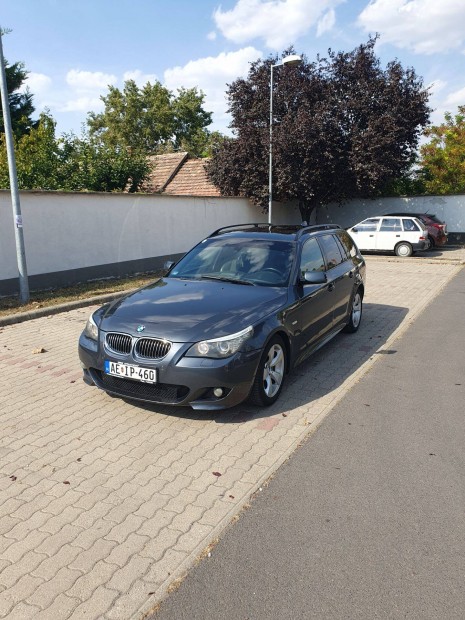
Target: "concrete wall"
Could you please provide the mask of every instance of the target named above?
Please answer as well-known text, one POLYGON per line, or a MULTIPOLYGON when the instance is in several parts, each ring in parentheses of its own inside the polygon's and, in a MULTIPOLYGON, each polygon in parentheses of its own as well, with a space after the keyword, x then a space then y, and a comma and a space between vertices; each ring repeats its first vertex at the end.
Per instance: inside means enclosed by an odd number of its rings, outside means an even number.
MULTIPOLYGON (((29 284, 32 290, 70 284, 88 279, 123 275, 155 269, 162 266, 166 259, 180 256, 215 229, 232 224, 266 221, 268 216, 242 198, 207 198, 122 194, 40 192, 21 192, 20 197, 29 284)), ((18 275, 13 217, 10 192, 0 190, 0 295, 18 291, 18 275)), ((276 222, 300 221, 297 209, 285 210, 277 204, 273 214, 276 222)))
MULTIPOLYGON (((215 229, 232 224, 267 221, 267 216, 243 198, 208 198, 123 194, 40 192, 21 192, 20 196, 29 283, 31 289, 41 289, 70 284, 95 278, 119 276, 160 268, 167 258, 177 258, 215 229)), ((391 198, 352 201, 342 207, 332 204, 318 212, 317 223, 333 222, 346 228, 371 215, 400 211, 429 211, 447 222, 451 242, 465 242, 465 195, 439 197, 391 198)), ((18 275, 13 218, 10 192, 2 190, 0 194, 0 295, 18 292, 18 275)), ((275 204, 273 208, 273 222, 278 223, 301 223, 298 207, 275 204)))

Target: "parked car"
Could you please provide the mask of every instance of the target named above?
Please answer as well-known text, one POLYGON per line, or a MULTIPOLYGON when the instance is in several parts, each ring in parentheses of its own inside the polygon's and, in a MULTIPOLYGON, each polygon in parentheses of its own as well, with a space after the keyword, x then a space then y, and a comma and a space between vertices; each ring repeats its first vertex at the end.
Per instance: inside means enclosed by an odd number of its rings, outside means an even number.
POLYGON ((398 216, 415 217, 421 221, 426 227, 428 231, 428 237, 430 244, 430 249, 434 249, 436 247, 442 246, 447 243, 448 238, 447 235, 447 226, 445 222, 443 222, 435 215, 427 213, 393 213, 387 215, 392 216, 398 216))
POLYGON ((414 217, 407 217, 379 216, 368 218, 348 229, 348 231, 361 251, 394 251, 398 257, 410 257, 414 252, 429 249, 428 232, 424 224, 418 219, 414 217))
POLYGON ((263 406, 274 404, 280 394, 286 373, 342 330, 355 333, 360 326, 364 293, 365 261, 348 233, 333 225, 307 226, 273 226, 265 224, 247 224, 221 228, 199 243, 176 264, 172 264, 164 277, 93 312, 79 340, 79 353, 85 382, 118 397, 172 405, 188 405, 195 409, 220 409, 236 405, 249 397, 253 403, 263 406))

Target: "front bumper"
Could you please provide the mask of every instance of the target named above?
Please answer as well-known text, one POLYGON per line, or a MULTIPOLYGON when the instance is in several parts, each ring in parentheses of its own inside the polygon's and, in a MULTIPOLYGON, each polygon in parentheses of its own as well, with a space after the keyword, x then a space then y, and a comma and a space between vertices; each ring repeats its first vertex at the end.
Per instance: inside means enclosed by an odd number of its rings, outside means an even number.
POLYGON ((124 398, 159 404, 178 406, 189 406, 194 409, 215 410, 233 407, 246 399, 252 386, 261 354, 260 350, 238 353, 227 359, 203 359, 183 356, 189 345, 175 345, 167 356, 159 361, 147 360, 141 361, 128 357, 124 359, 106 352, 102 355, 102 349, 93 341, 88 339, 84 334, 79 341, 79 355, 84 372, 83 380, 90 385, 94 385, 108 393, 124 398), (151 384, 104 374, 104 359, 139 365, 145 368, 156 368, 158 377, 157 383, 151 384), (217 398, 213 393, 214 388, 223 388, 223 395, 217 398))

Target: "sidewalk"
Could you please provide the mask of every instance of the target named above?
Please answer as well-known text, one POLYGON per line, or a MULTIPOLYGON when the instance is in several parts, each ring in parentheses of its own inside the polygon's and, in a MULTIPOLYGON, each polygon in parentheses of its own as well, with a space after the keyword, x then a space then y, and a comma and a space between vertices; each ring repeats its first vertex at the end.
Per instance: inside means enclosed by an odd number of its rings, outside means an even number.
POLYGON ((368 277, 363 324, 357 335, 340 335, 290 376, 279 403, 265 410, 246 405, 215 414, 173 408, 138 405, 109 397, 83 384, 77 356, 77 339, 92 308, 81 308, 0 328, 0 425, 0 533, 0 617, 15 619, 59 620, 72 619, 138 620, 156 605, 215 540, 260 487, 348 391, 356 383, 462 267, 460 254, 448 250, 446 259, 389 260, 368 256, 368 277))
POLYGON ((465 618, 465 539, 463 530, 465 465, 465 422, 463 412, 465 393, 465 315, 463 311, 465 276, 464 269, 447 286, 372 370, 342 398, 312 438, 301 446, 255 498, 250 507, 224 535, 212 552, 161 605, 153 620, 370 620, 457 620, 465 618))

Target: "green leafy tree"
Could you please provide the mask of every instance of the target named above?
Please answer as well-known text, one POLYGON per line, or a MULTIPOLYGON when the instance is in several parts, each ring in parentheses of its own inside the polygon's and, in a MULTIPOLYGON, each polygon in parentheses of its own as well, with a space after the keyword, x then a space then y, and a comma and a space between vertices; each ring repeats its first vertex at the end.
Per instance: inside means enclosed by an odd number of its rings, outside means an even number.
POLYGON ((138 152, 132 152, 128 149, 115 146, 110 146, 85 134, 80 138, 72 134, 62 136, 59 142, 61 155, 60 176, 60 189, 74 191, 101 191, 105 192, 124 191, 134 192, 138 190, 149 173, 149 166, 146 156, 138 152))
POLYGON ((211 114, 203 109, 204 95, 195 88, 189 89, 181 88, 176 96, 159 82, 148 83, 140 89, 133 80, 127 80, 122 91, 110 85, 108 95, 100 97, 104 103, 104 111, 98 114, 90 112, 87 121, 90 135, 99 139, 108 146, 126 148, 148 154, 184 149, 195 155, 199 155, 204 146, 208 141, 208 133, 205 128, 211 123, 211 114))
MULTIPOLYGON (((97 139, 90 138, 86 133, 81 137, 70 134, 55 138, 55 120, 47 113, 43 113, 40 117, 37 127, 31 129, 29 133, 15 140, 15 154, 19 189, 26 189, 81 191, 137 191, 148 174, 148 160, 143 154, 133 153, 128 149, 106 145, 97 139)), ((0 139, 0 187, 9 188, 8 166, 4 134, 0 139)))
MULTIPOLYGON (((22 62, 17 62, 10 66, 5 59, 5 70, 12 128, 13 134, 17 137, 27 134, 32 128, 37 126, 37 121, 33 121, 31 117, 35 110, 33 103, 33 96, 27 88, 25 91, 19 92, 25 81, 28 74, 22 62)), ((0 134, 4 134, 4 126, 2 105, 0 100, 0 134)))
MULTIPOLYGON (((58 188, 60 175, 59 170, 60 159, 58 145, 55 138, 55 120, 47 113, 42 113, 36 127, 32 128, 27 134, 15 139, 15 155, 19 189, 34 189, 53 190, 58 188)), ((2 188, 9 188, 8 168, 5 135, 0 136, 0 182, 2 188)))
POLYGON ((423 145, 420 150, 421 156, 420 164, 422 168, 427 193, 437 195, 465 193, 465 106, 459 106, 458 113, 454 116, 448 111, 445 115, 445 122, 437 126, 432 126, 425 131, 425 136, 431 138, 429 142, 423 145))
MULTIPOLYGON (((282 202, 297 202, 303 219, 309 221, 314 209, 332 202, 342 203, 350 198, 374 196, 390 181, 398 177, 411 167, 422 128, 429 122, 428 93, 413 69, 403 69, 399 62, 393 60, 384 70, 374 52, 376 37, 348 53, 328 51, 328 58, 319 58, 311 63, 304 57, 299 66, 283 66, 274 71, 273 114, 273 197, 282 202)), ((223 194, 246 196, 265 210, 268 202, 269 92, 270 66, 278 63, 278 57, 252 63, 247 79, 237 79, 229 86, 228 95, 234 138, 223 140, 216 149, 209 167, 209 176, 223 194)), ((290 48, 283 53, 283 57, 295 52, 290 48)))

